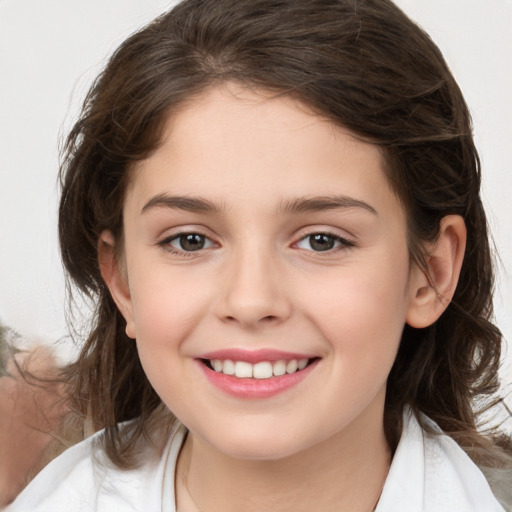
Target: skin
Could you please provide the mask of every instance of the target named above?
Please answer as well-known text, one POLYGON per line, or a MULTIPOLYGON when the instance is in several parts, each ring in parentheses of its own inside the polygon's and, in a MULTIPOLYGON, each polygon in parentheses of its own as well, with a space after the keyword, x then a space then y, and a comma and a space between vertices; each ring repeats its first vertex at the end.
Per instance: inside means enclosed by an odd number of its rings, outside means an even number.
POLYGON ((436 299, 439 290, 448 300, 455 286, 464 248, 464 225, 459 217, 446 218, 437 246, 430 248, 431 278, 411 263, 407 246, 405 212, 383 173, 383 157, 379 147, 360 141, 349 132, 311 113, 302 105, 287 97, 276 98, 229 84, 205 92, 168 120, 161 147, 146 160, 137 164, 125 200, 123 257, 117 264, 114 238, 107 230, 100 238, 99 253, 102 274, 127 322, 127 334, 135 339, 144 369, 160 397, 190 431, 179 460, 176 484, 179 511, 242 510, 306 511, 311 510, 365 512, 374 508, 388 471, 391 454, 384 435, 383 420, 386 381, 406 322, 421 328, 437 319, 447 303, 436 299), (318 358, 317 364, 305 379, 279 395, 263 399, 242 399, 225 394, 206 379, 199 360, 207 352, 228 348, 283 350, 318 358), (205 199, 214 209, 194 211, 163 200, 163 196, 205 199), (185 252, 178 236, 185 233, 204 234, 204 249, 185 252), (316 233, 326 233, 333 249, 316 251, 309 237, 316 233), (313 209, 307 199, 336 197, 340 205, 313 209), (291 208, 302 200, 303 209, 291 208))

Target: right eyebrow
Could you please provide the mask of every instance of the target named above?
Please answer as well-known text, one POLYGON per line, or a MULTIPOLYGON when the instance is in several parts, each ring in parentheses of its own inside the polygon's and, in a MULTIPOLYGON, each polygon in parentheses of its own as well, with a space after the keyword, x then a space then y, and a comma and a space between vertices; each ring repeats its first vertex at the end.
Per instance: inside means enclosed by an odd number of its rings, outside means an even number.
POLYGON ((302 213, 323 211, 339 209, 343 209, 360 208, 369 212, 374 215, 378 215, 378 213, 374 207, 364 201, 343 195, 336 195, 332 196, 300 197, 296 199, 282 203, 280 209, 285 213, 302 213))
POLYGON ((166 208, 182 210, 191 212, 208 213, 219 213, 221 209, 214 203, 206 199, 199 197, 175 196, 170 196, 164 193, 152 197, 141 209, 141 214, 142 214, 154 208, 166 208))

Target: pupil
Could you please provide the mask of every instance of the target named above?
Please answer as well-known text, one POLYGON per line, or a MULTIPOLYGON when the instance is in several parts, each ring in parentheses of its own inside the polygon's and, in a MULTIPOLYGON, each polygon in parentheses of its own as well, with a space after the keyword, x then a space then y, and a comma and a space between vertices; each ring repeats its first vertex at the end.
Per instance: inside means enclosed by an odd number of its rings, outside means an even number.
POLYGON ((333 237, 329 235, 323 234, 314 234, 316 235, 311 235, 310 240, 310 244, 312 248, 316 251, 324 251, 332 249, 334 247, 335 241, 333 237))
POLYGON ((189 234, 180 236, 180 244, 183 250, 188 251, 195 251, 199 250, 203 248, 205 244, 204 236, 197 234, 189 234))

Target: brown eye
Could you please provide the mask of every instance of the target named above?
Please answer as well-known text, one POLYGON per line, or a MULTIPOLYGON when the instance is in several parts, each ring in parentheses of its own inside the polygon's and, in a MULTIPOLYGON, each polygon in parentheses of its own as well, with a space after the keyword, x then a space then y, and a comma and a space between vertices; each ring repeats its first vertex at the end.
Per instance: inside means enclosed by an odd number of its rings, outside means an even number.
POLYGON ((204 235, 191 232, 193 233, 183 233, 169 237, 159 242, 159 245, 172 252, 180 253, 188 253, 203 250, 215 246, 214 242, 204 235))
POLYGON ((195 233, 180 235, 176 240, 178 243, 180 249, 186 251, 196 251, 204 248, 205 244, 205 236, 195 233))
POLYGON ((353 245, 350 241, 338 236, 327 233, 314 233, 301 239, 297 244, 299 248, 316 252, 324 252, 339 248, 344 246, 349 248, 353 245))
POLYGON ((318 251, 325 251, 334 248, 336 241, 336 239, 332 236, 324 234, 309 235, 309 244, 313 250, 318 251))

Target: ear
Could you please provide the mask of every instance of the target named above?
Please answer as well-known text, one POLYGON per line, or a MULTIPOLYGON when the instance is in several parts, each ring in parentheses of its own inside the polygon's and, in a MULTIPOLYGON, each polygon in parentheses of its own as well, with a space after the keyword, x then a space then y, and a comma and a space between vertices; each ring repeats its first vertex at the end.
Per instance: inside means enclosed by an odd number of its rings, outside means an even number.
POLYGON ((135 338, 135 326, 133 310, 133 304, 131 298, 126 271, 123 265, 116 256, 115 241, 114 237, 110 231, 107 230, 101 233, 98 243, 98 259, 102 277, 110 291, 112 297, 118 308, 127 322, 126 329, 126 334, 131 338, 135 338))
POLYGON ((421 269, 417 266, 412 270, 410 284, 411 288, 411 299, 407 313, 406 322, 411 326, 417 328, 427 327, 435 322, 447 308, 455 292, 461 269, 464 256, 466 241, 466 229, 464 221, 460 215, 448 215, 442 219, 439 236, 436 242, 426 247, 427 253, 425 258, 427 269, 421 269))

